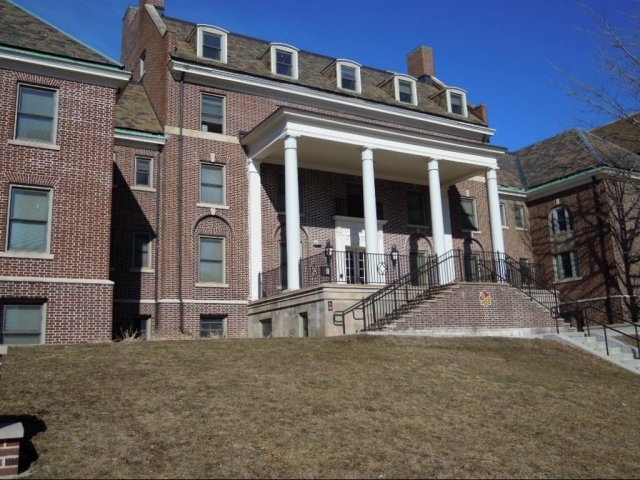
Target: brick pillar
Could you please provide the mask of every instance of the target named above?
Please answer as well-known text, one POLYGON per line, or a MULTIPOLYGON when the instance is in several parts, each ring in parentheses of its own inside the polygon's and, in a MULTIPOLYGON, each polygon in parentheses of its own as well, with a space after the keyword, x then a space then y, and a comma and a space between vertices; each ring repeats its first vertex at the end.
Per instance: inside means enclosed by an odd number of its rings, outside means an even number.
POLYGON ((21 423, 15 423, 6 425, 0 424, 0 477, 14 476, 18 474, 20 443, 24 435, 24 429, 21 423))

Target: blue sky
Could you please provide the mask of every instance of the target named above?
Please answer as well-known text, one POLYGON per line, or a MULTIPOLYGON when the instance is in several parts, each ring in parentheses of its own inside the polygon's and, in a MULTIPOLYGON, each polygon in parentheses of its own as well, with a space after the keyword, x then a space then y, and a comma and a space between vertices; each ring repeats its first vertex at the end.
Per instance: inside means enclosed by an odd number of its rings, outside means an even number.
MULTIPOLYGON (((367 66, 406 73, 406 55, 419 45, 428 45, 434 49, 436 76, 446 84, 466 89, 470 103, 487 105, 490 126, 497 131, 491 142, 513 151, 575 126, 589 128, 611 120, 588 112, 585 105, 566 93, 567 80, 557 70, 563 70, 593 85, 598 83, 596 51, 601 43, 593 35, 594 26, 585 12, 584 3, 603 15, 612 24, 623 24, 638 4, 636 0, 407 0, 397 3, 386 0, 165 0, 166 16, 219 26, 230 31, 269 41, 285 42, 298 48, 333 57, 350 59, 367 66)), ((137 0, 12 0, 17 4, 113 59, 119 59, 122 18, 128 5, 138 5, 137 0)))

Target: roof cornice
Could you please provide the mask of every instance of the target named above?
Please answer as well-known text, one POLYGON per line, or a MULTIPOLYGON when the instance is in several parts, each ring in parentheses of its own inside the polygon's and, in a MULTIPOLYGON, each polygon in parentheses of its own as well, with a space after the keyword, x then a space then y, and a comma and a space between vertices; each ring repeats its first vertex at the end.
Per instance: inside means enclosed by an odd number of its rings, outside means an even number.
POLYGON ((0 67, 39 75, 54 76, 70 80, 112 88, 118 88, 130 79, 131 73, 118 67, 89 62, 42 53, 29 51, 6 46, 0 46, 0 67))
POLYGON ((400 123, 405 126, 436 131, 477 140, 483 140, 492 136, 496 130, 484 126, 463 122, 418 111, 414 111, 383 104, 374 103, 363 99, 346 97, 328 92, 319 91, 308 87, 209 67, 176 59, 169 61, 169 68, 175 78, 182 78, 182 74, 191 82, 212 85, 251 94, 259 94, 286 101, 294 101, 308 106, 332 110, 342 113, 366 117, 393 123, 400 123))
POLYGON ((128 146, 146 148, 163 146, 166 142, 166 137, 161 134, 155 134, 119 128, 115 128, 114 133, 114 137, 116 145, 128 146))

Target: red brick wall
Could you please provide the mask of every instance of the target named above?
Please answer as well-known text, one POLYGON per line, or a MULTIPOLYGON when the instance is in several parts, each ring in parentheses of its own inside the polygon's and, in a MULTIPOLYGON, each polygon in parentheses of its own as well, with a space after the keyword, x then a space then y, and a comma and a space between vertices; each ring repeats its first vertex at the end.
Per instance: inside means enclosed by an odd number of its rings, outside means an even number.
POLYGON ((418 308, 396 323, 396 330, 422 330, 437 329, 453 330, 470 329, 480 332, 487 329, 529 329, 529 333, 536 334, 555 332, 556 324, 546 309, 509 286, 504 284, 462 283, 446 290, 434 301, 425 302, 418 308), (485 305, 481 301, 481 294, 489 294, 491 301, 485 305), (455 316, 451 314, 451 305, 456 305, 455 316))
MULTIPOLYGON (((9 190, 11 185, 39 186, 52 188, 52 215, 50 237, 50 259, 0 256, 0 277, 36 277, 40 278, 108 280, 111 207, 113 132, 115 93, 112 89, 64 80, 0 69, 0 84, 3 94, 0 98, 0 151, 3 167, 0 171, 0 251, 5 252, 7 237, 7 221, 9 190), (57 144, 60 150, 13 144, 17 87, 19 83, 56 88, 58 93, 57 144)), ((46 337, 48 342, 69 342, 108 339, 106 333, 110 328, 112 286, 85 284, 80 284, 3 282, 0 289, 0 298, 15 297, 27 298, 34 297, 47 298, 47 326, 46 337)))

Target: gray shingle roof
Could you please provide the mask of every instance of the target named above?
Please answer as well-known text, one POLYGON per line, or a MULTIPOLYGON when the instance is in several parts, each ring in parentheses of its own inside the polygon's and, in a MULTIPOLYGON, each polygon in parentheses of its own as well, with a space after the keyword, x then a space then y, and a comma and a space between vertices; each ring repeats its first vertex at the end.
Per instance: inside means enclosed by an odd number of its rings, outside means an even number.
POLYGON ((228 58, 226 64, 198 57, 196 52, 195 23, 164 17, 163 20, 169 31, 176 32, 176 49, 172 54, 173 58, 213 66, 225 70, 274 79, 280 81, 304 86, 322 91, 396 106, 402 108, 443 116, 470 123, 482 125, 486 124, 469 108, 468 118, 449 113, 436 97, 443 91, 441 87, 427 80, 416 82, 418 105, 414 106, 397 102, 394 97, 393 89, 386 86, 394 74, 390 72, 361 66, 362 93, 358 94, 338 88, 335 76, 335 58, 300 50, 298 54, 299 78, 295 80, 286 79, 272 74, 268 64, 263 58, 270 47, 270 42, 232 33, 227 36, 228 48, 228 58))
POLYGON ((6 0, 0 0, 0 45, 2 45, 64 57, 113 66, 120 66, 111 60, 34 15, 6 0))
POLYGON ((116 128, 159 134, 163 133, 162 127, 153 109, 143 86, 137 83, 130 82, 119 97, 116 105, 115 122, 116 128))

